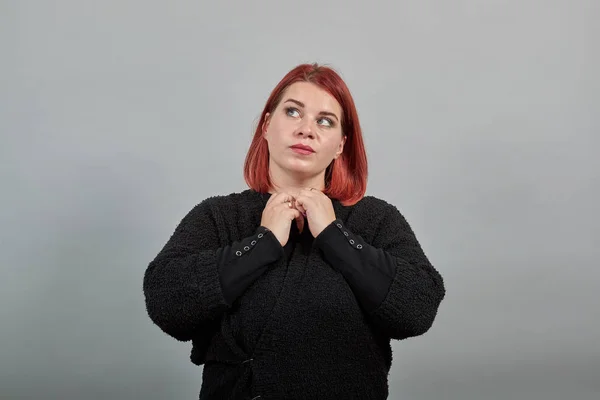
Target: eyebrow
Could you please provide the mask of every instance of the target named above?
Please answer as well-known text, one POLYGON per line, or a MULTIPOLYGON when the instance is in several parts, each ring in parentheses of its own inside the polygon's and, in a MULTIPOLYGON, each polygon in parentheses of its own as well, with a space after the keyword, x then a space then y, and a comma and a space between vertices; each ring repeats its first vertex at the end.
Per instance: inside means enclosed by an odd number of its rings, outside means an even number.
MULTIPOLYGON (((339 123, 339 119, 338 116, 334 113, 326 111, 323 111, 319 112, 319 115, 331 116, 335 118, 339 123)), ((300 101, 290 98, 283 103, 291 102, 294 103, 303 108, 305 107, 305 104, 300 101)))

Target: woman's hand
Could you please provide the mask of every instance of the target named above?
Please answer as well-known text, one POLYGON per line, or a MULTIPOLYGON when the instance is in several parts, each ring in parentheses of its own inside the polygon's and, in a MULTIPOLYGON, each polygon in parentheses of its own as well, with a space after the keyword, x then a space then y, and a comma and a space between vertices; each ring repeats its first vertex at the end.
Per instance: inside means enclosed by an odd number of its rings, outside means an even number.
POLYGON ((295 198, 295 208, 303 214, 306 215, 310 231, 315 238, 329 225, 336 219, 336 217, 332 202, 326 195, 319 190, 312 188, 307 188, 300 191, 295 198))
POLYGON ((286 193, 278 193, 272 195, 269 199, 262 214, 261 225, 269 229, 284 247, 289 238, 291 226, 291 221, 296 219, 300 228, 304 225, 304 218, 300 212, 293 205, 294 198, 290 195, 286 193))

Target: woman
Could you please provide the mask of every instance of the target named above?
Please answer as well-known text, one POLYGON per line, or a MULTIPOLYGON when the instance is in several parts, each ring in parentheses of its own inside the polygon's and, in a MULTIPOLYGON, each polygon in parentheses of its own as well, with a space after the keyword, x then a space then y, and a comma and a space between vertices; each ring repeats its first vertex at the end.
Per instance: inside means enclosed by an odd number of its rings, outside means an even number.
POLYGON ((250 189, 242 192, 210 197, 198 204, 183 218, 168 242, 148 267, 144 277, 144 293, 149 316, 164 332, 181 341, 192 341, 191 362, 204 366, 200 399, 385 399, 388 395, 387 376, 392 362, 390 340, 420 336, 431 327, 446 290, 441 277, 428 260, 406 220, 393 205, 366 194, 367 163, 358 116, 348 88, 336 72, 327 67, 305 64, 292 69, 273 90, 263 111, 245 162, 244 175, 250 189))

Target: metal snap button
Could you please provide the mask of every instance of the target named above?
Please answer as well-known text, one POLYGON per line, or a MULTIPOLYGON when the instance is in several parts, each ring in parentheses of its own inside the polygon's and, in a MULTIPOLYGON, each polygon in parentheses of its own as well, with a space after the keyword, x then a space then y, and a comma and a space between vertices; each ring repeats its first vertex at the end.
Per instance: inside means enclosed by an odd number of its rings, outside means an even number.
POLYGON ((256 240, 253 240, 251 243, 251 245, 255 245, 256 244, 256 240))
POLYGON ((261 232, 259 235, 258 233, 258 238, 262 238, 263 236, 263 235, 261 232))
POLYGON ((246 245, 244 248, 245 251, 248 251, 249 249, 248 245, 247 247, 246 245))
POLYGON ((363 246, 361 244, 357 244, 356 248, 358 249, 362 249, 363 246))
POLYGON ((239 256, 243 255, 242 254, 242 252, 238 250, 237 252, 236 250, 236 255, 239 256))

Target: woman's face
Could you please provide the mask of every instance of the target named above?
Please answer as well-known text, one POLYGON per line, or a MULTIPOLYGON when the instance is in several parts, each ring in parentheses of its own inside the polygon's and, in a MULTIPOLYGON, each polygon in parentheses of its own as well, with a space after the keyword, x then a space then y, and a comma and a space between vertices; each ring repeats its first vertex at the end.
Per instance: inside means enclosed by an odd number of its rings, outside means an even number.
POLYGON ((338 102, 328 93, 312 83, 304 82, 298 82, 289 86, 282 97, 281 101, 275 110, 267 116, 263 125, 263 136, 267 140, 270 156, 270 171, 278 176, 289 175, 302 179, 315 178, 320 174, 324 175, 326 169, 334 159, 342 153, 346 138, 342 133, 341 121, 342 115, 342 109, 338 102), (302 150, 298 145, 308 146, 313 150, 302 150))

